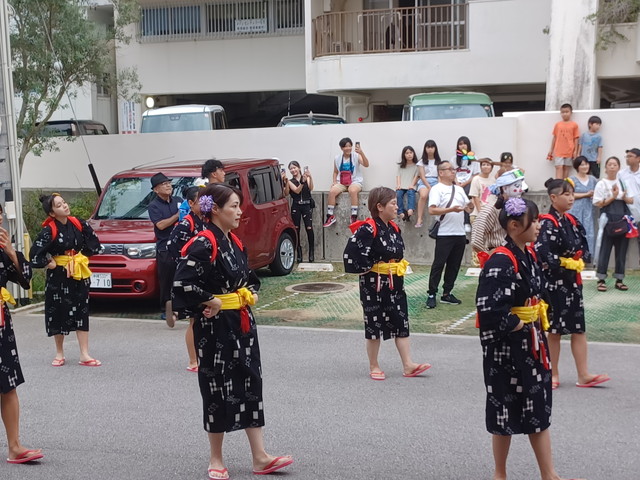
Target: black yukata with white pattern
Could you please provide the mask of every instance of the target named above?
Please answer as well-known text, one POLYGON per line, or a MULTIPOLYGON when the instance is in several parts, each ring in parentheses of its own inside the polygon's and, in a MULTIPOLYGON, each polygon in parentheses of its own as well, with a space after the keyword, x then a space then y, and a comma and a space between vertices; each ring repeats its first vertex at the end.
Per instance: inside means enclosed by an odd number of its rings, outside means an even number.
POLYGON ((250 328, 248 333, 241 332, 241 316, 239 310, 222 310, 213 318, 206 318, 203 314, 202 302, 208 301, 216 294, 233 293, 243 286, 256 294, 260 287, 260 281, 248 265, 246 249, 242 250, 214 224, 207 224, 207 228, 214 233, 217 244, 217 254, 212 262, 212 244, 205 236, 198 236, 188 248, 185 256, 180 259, 174 279, 173 294, 173 308, 178 311, 186 309, 195 312, 194 339, 199 364, 198 377, 203 403, 204 428, 207 432, 219 433, 264 426, 261 361, 255 320, 249 306, 250 328))
MULTIPOLYGON (((45 323, 47 335, 51 336, 60 334, 67 335, 72 331, 89 331, 89 299, 90 279, 77 280, 68 276, 65 268, 57 265, 55 269, 46 269, 45 302, 45 323)), ((88 257, 98 253, 100 248, 100 242, 94 231, 84 220, 80 220, 82 231, 78 230, 69 219, 64 225, 55 219, 57 230, 56 238, 52 238, 52 231, 50 226, 45 226, 38 235, 30 251, 31 263, 34 268, 45 268, 53 256, 63 255, 70 250, 81 253, 88 257)))
POLYGON ((375 273, 370 271, 374 264, 381 262, 401 261, 404 256, 404 244, 400 231, 376 217, 374 220, 377 228, 376 236, 372 226, 365 223, 351 236, 344 250, 343 259, 345 272, 359 274, 360 299, 363 308, 365 335, 365 339, 385 339, 409 336, 409 321, 407 299, 404 287, 404 276, 393 275, 393 288, 391 288, 389 275, 375 273))
MULTIPOLYGON (((4 326, 0 327, 0 394, 7 394, 25 381, 22 372, 19 360, 15 334, 13 328, 11 314, 7 305, 3 302, 4 326)), ((6 287, 9 281, 19 284, 22 288, 29 289, 30 287, 29 281, 32 275, 31 265, 26 260, 21 252, 16 251, 19 266, 17 268, 9 256, 5 253, 4 249, 0 248, 0 287, 6 287)))
POLYGON ((540 232, 535 247, 538 258, 543 267, 545 284, 550 306, 549 311, 550 333, 563 335, 577 333, 585 333, 586 329, 581 278, 577 272, 560 266, 560 257, 572 258, 581 250, 583 260, 587 263, 591 261, 591 252, 589 252, 585 229, 577 220, 575 227, 568 218, 551 207, 549 213, 558 220, 557 228, 552 220, 542 219, 540 232))
POLYGON ((551 382, 551 364, 547 363, 548 369, 544 366, 541 353, 536 360, 532 350, 533 345, 532 328, 536 328, 538 341, 544 344, 546 352, 548 352, 546 337, 540 330, 539 322, 527 324, 519 331, 512 331, 520 322, 519 317, 510 311, 512 307, 525 306, 528 299, 540 296, 542 291, 542 273, 539 265, 528 251, 524 252, 517 247, 511 238, 507 237, 505 246, 513 253, 518 263, 518 273, 516 274, 513 261, 505 254, 495 253, 487 261, 481 272, 476 297, 480 339, 483 351, 484 380, 487 392, 486 403, 486 427, 489 433, 496 435, 531 434, 540 432, 549 427, 552 407, 551 382))

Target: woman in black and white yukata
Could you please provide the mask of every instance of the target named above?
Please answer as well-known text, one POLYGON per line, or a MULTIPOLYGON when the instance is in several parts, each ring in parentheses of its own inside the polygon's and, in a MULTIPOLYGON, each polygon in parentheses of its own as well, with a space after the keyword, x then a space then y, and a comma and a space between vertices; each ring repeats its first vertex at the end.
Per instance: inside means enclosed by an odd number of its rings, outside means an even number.
POLYGON ((22 253, 14 249, 9 234, 2 226, 3 220, 3 211, 0 205, 0 367, 0 410, 6 433, 8 450, 7 463, 20 464, 33 461, 43 457, 42 451, 38 449, 28 449, 21 444, 19 437, 19 413, 20 409, 17 388, 24 380, 20 364, 10 310, 6 303, 16 304, 15 300, 6 287, 9 281, 19 284, 23 289, 29 289, 32 273, 31 266, 22 253))
POLYGON ((506 467, 512 434, 527 434, 534 450, 542 480, 560 480, 553 466, 549 428, 552 405, 551 370, 544 331, 546 324, 546 305, 541 299, 543 284, 542 272, 532 248, 525 246, 535 241, 540 229, 537 206, 531 201, 516 198, 507 200, 499 215, 500 223, 507 233, 505 245, 498 247, 485 263, 480 275, 476 299, 480 339, 483 350, 483 366, 486 391, 486 427, 492 438, 495 467, 494 480, 507 478, 506 467))
POLYGON ((54 193, 50 195, 41 195, 40 200, 44 211, 48 216, 30 251, 31 263, 34 268, 46 268, 45 303, 45 323, 47 335, 55 338, 56 354, 51 366, 60 367, 66 363, 63 345, 65 336, 75 330, 80 350, 79 365, 94 367, 101 366, 101 362, 89 356, 89 294, 91 273, 88 267, 88 257, 99 252, 100 242, 93 230, 85 221, 71 216, 69 206, 60 194, 54 193))
POLYGON ((264 414, 263 409, 261 361, 255 320, 249 306, 256 303, 260 282, 254 272, 249 269, 246 250, 240 241, 231 231, 238 227, 242 213, 242 192, 226 185, 210 184, 200 193, 199 202, 201 212, 208 222, 206 231, 201 232, 186 244, 174 278, 173 305, 178 311, 188 309, 195 312, 194 337, 199 364, 198 377, 203 403, 203 418, 210 444, 209 479, 229 479, 229 474, 222 456, 224 433, 245 429, 252 452, 254 474, 268 474, 293 463, 291 456, 273 456, 266 453, 263 443, 264 414))
MULTIPOLYGON (((199 191, 203 188, 196 186, 192 186, 185 189, 183 193, 184 201, 189 208, 188 213, 181 218, 171 231, 169 239, 167 243, 167 248, 170 255, 177 263, 180 258, 182 249, 187 242, 201 231, 205 231, 206 227, 201 214, 198 201, 198 197, 199 191)), ((185 339, 189 360, 187 371, 194 372, 198 371, 197 355, 195 349, 193 333, 194 313, 189 311, 182 311, 182 316, 189 319, 189 325, 186 330, 185 335, 185 339)), ((173 318, 177 319, 176 311, 173 318)), ((182 204, 179 209, 182 210, 182 204)))
POLYGON ((586 388, 593 387, 611 379, 607 374, 591 374, 588 369, 588 353, 581 272, 585 265, 591 258, 584 228, 577 219, 568 213, 574 202, 574 187, 571 179, 550 179, 545 182, 551 202, 549 213, 541 216, 541 231, 535 246, 538 257, 543 266, 545 289, 549 295, 550 311, 549 315, 551 327, 548 333, 549 348, 553 370, 552 387, 555 391, 560 385, 559 362, 562 335, 571 335, 571 349, 576 366, 578 381, 575 386, 586 388))
POLYGON ((410 352, 409 325, 407 298, 404 288, 404 277, 408 263, 404 258, 404 244, 399 227, 391 220, 396 218, 398 209, 396 192, 386 187, 376 187, 369 192, 368 202, 371 218, 353 223, 350 227, 353 233, 346 246, 343 257, 345 272, 359 274, 360 298, 364 314, 366 347, 369 361, 370 378, 374 380, 385 380, 385 375, 380 366, 378 360, 381 339, 394 338, 403 366, 403 377, 414 377, 428 370, 432 365, 426 363, 418 364, 412 361, 410 352))

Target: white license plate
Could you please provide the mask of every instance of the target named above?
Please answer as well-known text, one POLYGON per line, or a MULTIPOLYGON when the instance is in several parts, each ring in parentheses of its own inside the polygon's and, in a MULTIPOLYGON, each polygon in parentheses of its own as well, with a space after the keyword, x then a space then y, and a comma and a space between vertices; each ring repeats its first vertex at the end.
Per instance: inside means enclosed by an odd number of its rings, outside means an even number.
POLYGON ((93 288, 108 289, 112 288, 112 284, 111 273, 91 273, 91 283, 90 287, 93 288))

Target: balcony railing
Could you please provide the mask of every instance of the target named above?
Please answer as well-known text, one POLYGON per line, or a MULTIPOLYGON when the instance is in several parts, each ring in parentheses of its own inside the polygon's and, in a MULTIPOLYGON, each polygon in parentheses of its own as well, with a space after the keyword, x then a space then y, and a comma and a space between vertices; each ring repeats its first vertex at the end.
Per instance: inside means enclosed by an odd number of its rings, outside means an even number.
POLYGON ((142 5, 140 11, 140 21, 138 25, 138 37, 141 42, 150 42, 245 37, 250 36, 268 36, 299 35, 304 33, 304 0, 193 0, 192 2, 147 4, 142 5))
POLYGON ((314 47, 314 58, 323 56, 373 53, 451 50, 466 49, 468 36, 468 3, 458 3, 449 5, 331 13, 318 16, 313 21, 314 47))

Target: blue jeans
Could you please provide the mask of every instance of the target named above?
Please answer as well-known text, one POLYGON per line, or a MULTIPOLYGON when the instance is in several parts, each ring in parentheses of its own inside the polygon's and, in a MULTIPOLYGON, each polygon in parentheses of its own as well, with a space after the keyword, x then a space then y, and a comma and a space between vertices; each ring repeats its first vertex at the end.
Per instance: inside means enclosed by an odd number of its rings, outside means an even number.
POLYGON ((404 213, 408 210, 415 210, 415 193, 416 193, 414 189, 398 189, 396 192, 397 196, 398 210, 398 214, 404 213), (407 200, 407 207, 405 211, 404 204, 404 198, 406 194, 407 200))

